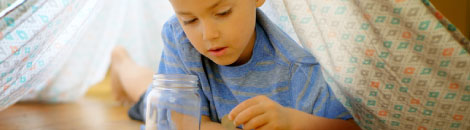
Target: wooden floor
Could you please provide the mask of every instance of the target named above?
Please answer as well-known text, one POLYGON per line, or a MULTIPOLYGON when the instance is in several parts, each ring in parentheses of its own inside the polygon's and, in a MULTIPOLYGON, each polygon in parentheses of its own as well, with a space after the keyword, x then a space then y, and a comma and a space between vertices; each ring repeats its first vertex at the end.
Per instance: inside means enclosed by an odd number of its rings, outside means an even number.
POLYGON ((5 110, 0 112, 0 130, 138 130, 143 123, 141 122, 131 120, 127 115, 127 111, 130 106, 122 106, 112 100, 110 93, 109 78, 106 78, 104 81, 91 88, 84 98, 76 102, 64 104, 51 104, 29 103, 22 103, 16 104, 5 110))

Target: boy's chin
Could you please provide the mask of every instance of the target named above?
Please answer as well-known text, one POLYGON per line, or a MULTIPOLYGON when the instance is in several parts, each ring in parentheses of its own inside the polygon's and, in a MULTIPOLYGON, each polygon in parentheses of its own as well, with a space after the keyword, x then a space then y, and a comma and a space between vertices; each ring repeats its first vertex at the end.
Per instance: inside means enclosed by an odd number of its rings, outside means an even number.
POLYGON ((210 59, 210 60, 219 65, 227 66, 231 66, 236 62, 234 60, 230 60, 221 58, 222 59, 210 59))

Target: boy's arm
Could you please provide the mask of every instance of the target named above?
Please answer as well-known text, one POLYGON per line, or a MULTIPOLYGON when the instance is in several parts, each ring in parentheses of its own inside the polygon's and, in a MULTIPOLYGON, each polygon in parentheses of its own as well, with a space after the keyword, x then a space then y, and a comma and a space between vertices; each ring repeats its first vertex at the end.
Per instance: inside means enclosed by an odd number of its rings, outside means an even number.
POLYGON ((295 121, 291 120, 293 125, 291 130, 303 130, 305 129, 318 130, 361 130, 359 126, 355 123, 353 119, 346 120, 336 119, 330 119, 313 115, 294 109, 290 108, 286 108, 289 114, 289 115, 293 115, 290 117, 295 117, 295 121))
POLYGON ((284 107, 281 105, 265 96, 257 96, 244 101, 238 105, 230 112, 229 117, 232 120, 234 120, 236 126, 243 124, 244 129, 258 129, 281 130, 287 129, 290 130, 303 130, 307 129, 320 130, 342 130, 346 129, 351 130, 361 129, 353 122, 349 122, 345 120, 337 119, 330 119, 322 117, 309 114, 292 108, 284 107))

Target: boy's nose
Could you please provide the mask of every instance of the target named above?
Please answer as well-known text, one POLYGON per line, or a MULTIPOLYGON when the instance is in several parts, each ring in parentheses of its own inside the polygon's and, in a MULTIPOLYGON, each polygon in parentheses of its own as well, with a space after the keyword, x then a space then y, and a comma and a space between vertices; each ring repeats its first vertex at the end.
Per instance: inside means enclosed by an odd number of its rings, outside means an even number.
POLYGON ((204 26, 203 29, 203 40, 210 40, 215 39, 219 37, 219 32, 214 24, 207 23, 202 26, 204 26))

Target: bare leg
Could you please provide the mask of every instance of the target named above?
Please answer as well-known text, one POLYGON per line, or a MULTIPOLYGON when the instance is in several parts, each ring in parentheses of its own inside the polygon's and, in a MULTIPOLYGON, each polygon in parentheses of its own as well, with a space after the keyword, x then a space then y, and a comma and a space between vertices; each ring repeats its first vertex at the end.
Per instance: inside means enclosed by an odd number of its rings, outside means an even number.
POLYGON ((152 69, 137 65, 129 56, 126 50, 121 46, 116 46, 113 50, 112 54, 110 72, 111 70, 111 79, 112 83, 111 84, 112 88, 117 100, 124 102, 131 101, 129 102, 133 103, 137 102, 142 94, 144 94, 146 90, 152 81, 153 73, 152 69))

